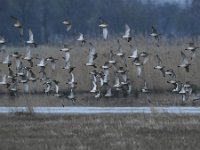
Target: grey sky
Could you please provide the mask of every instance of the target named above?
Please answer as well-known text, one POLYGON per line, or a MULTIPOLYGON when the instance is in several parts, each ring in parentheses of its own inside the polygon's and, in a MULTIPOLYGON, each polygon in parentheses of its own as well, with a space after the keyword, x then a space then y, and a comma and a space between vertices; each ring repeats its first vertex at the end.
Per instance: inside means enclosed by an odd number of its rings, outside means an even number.
MULTIPOLYGON (((150 0, 156 4, 161 4, 167 2, 171 3, 175 3, 185 6, 183 5, 190 4, 192 0, 150 0)), ((144 0, 142 1, 146 1, 148 0, 144 0)))

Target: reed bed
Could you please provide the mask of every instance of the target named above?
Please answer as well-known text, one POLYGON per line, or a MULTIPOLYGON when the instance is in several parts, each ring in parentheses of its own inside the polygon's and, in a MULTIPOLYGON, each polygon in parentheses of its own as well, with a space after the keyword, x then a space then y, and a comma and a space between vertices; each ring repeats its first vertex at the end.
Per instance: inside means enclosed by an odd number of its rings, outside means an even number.
MULTIPOLYGON (((199 73, 200 55, 198 49, 196 56, 192 62, 189 73, 185 72, 185 70, 177 67, 181 62, 181 56, 180 52, 186 48, 188 42, 193 41, 187 38, 177 39, 162 39, 159 47, 157 47, 152 39, 142 36, 137 36, 131 43, 121 40, 120 41, 123 51, 126 52, 128 76, 131 81, 133 81, 133 94, 127 98, 123 98, 122 96, 110 98, 109 100, 103 98, 103 102, 96 102, 93 97, 93 95, 88 92, 92 88, 91 77, 88 73, 95 69, 85 66, 88 56, 89 50, 89 46, 87 43, 81 47, 79 43, 74 42, 70 45, 73 49, 71 51, 71 64, 76 67, 74 71, 75 79, 78 83, 76 91, 78 101, 77 105, 92 105, 94 102, 97 105, 109 105, 110 100, 114 105, 117 104, 117 106, 121 104, 124 105, 145 105, 147 104, 144 97, 138 92, 143 86, 145 80, 147 81, 152 93, 152 105, 175 105, 180 103, 181 96, 175 94, 171 94, 170 91, 172 88, 170 84, 166 84, 167 78, 162 77, 161 73, 153 68, 156 64, 155 55, 158 54, 167 68, 171 68, 176 72, 177 80, 183 82, 190 81, 193 85, 195 92, 198 92, 200 78, 199 73), (144 65, 143 71, 141 77, 137 79, 136 72, 136 68, 127 57, 132 54, 129 44, 135 45, 140 53, 144 51, 150 53, 150 57, 148 63, 144 65)), ((38 81, 33 87, 30 82, 31 94, 23 94, 23 90, 18 90, 20 94, 16 98, 7 96, 7 91, 4 87, 0 87, 1 97, 0 105, 13 105, 16 103, 17 106, 28 100, 33 101, 32 105, 50 105, 52 99, 52 105, 59 105, 60 101, 64 101, 68 104, 68 100, 62 100, 52 96, 46 96, 42 95, 44 87, 40 81, 38 81), (14 98, 21 103, 13 102, 14 98)), ((55 79, 61 82, 59 85, 63 93, 68 94, 69 90, 66 83, 70 76, 68 72, 62 69, 64 66, 63 53, 59 51, 62 47, 62 43, 58 45, 41 45, 36 48, 32 48, 33 56, 38 56, 43 57, 52 56, 59 59, 58 63, 56 65, 56 71, 52 72, 50 64, 46 67, 47 76, 53 79, 55 79)), ((96 48, 98 56, 95 62, 98 66, 97 70, 100 70, 100 66, 108 59, 109 51, 112 49, 115 53, 117 50, 117 38, 113 38, 106 41, 99 39, 89 39, 88 41, 92 42, 96 48)), ((25 54, 26 47, 16 47, 8 46, 6 52, 11 53, 17 51, 25 54)), ((8 71, 7 66, 0 64, 1 71, 7 73, 8 71)), ((110 80, 110 84, 114 83, 113 74, 113 70, 111 67, 110 80)), ((33 70, 37 75, 40 68, 34 67, 33 70)), ((197 38, 195 42, 196 43, 200 42, 197 38)), ((38 60, 34 60, 34 64, 36 64, 38 60)), ((186 51, 187 56, 191 54, 186 51)), ((194 103, 190 102, 187 104, 191 105, 194 103)), ((198 106, 198 102, 194 104, 198 106)), ((11 68, 14 69, 14 64, 11 68)), ((22 87, 18 88, 22 89, 22 87)))

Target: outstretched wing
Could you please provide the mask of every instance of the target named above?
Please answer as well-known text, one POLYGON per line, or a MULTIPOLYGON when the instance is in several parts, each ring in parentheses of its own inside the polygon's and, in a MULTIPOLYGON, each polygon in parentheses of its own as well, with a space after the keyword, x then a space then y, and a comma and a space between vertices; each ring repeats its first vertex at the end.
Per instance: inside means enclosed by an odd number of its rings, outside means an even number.
POLYGON ((106 40, 108 35, 108 29, 107 28, 103 28, 103 36, 104 40, 106 40))
POLYGON ((132 48, 132 56, 133 58, 137 58, 138 56, 138 51, 136 47, 132 48))
POLYGON ((29 41, 34 41, 33 34, 31 29, 29 29, 29 41))
POLYGON ((142 66, 136 66, 137 68, 136 69, 137 73, 137 77, 141 77, 140 76, 142 72, 142 66))
POLYGON ((155 27, 153 25, 152 28, 152 33, 156 33, 157 35, 157 31, 155 27))
POLYGON ((188 43, 190 47, 193 47, 195 45, 193 44, 195 43, 191 42, 189 43, 188 43))
POLYGON ((79 41, 83 41, 84 39, 83 34, 81 33, 79 33, 79 36, 77 40, 79 41))
POLYGON ((162 65, 162 61, 158 54, 157 53, 156 58, 157 65, 161 66, 162 65))
POLYGON ((125 25, 125 36, 128 37, 130 36, 130 28, 126 23, 125 25))
POLYGON ((9 16, 17 23, 21 22, 19 20, 19 19, 13 16, 9 16))
POLYGON ((189 64, 189 62, 187 57, 181 50, 182 63, 183 64, 189 64))

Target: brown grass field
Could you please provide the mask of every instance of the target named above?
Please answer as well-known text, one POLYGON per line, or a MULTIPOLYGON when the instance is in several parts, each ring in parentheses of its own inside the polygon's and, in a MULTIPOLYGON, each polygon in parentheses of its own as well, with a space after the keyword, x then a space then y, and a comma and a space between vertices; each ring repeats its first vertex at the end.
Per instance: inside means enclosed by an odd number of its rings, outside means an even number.
POLYGON ((56 150, 77 149, 83 150, 94 149, 98 150, 103 149, 117 150, 120 149, 133 150, 131 149, 140 150, 167 150, 171 149, 176 150, 199 150, 200 146, 199 139, 200 141, 200 130, 199 126, 200 120, 199 116, 182 115, 156 114, 118 115, 111 115, 107 114, 101 115, 57 115, 53 116, 47 115, 23 114, 17 113, 19 114, 0 115, 1 122, 0 123, 0 149, 8 150, 12 149, 13 150, 56 150))
MULTIPOLYGON (((0 115, 1 122, 0 123, 0 149, 31 150, 42 150, 46 149, 51 150, 80 149, 80 150, 91 149, 106 149, 115 150, 120 149, 133 150, 170 150, 168 149, 179 150, 185 149, 192 150, 199 150, 200 131, 199 127, 200 117, 196 115, 192 116, 191 115, 153 114, 117 114, 113 115, 109 114, 99 115, 43 115, 17 113, 6 115, 0 115)), ((99 101, 95 100, 93 95, 88 92, 91 87, 89 72, 94 69, 84 66, 87 60, 88 50, 89 47, 86 45, 82 47, 77 43, 72 46, 71 57, 72 65, 77 66, 74 72, 78 85, 76 90, 77 97, 77 101, 74 105, 70 100, 61 98, 54 97, 53 95, 47 96, 43 94, 43 88, 38 80, 35 90, 31 86, 31 91, 36 90, 36 94, 23 94, 23 90, 19 90, 19 96, 15 97, 8 96, 7 91, 4 87, 0 87, 1 96, 0 97, 0 106, 25 106, 29 107, 40 106, 62 106, 61 104, 68 106, 76 105, 77 106, 170 106, 181 105, 181 96, 169 92, 172 87, 166 83, 166 79, 161 76, 160 72, 154 70, 153 67, 156 64, 154 59, 156 53, 160 56, 166 66, 175 70, 177 79, 184 82, 190 80, 192 84, 196 85, 196 91, 198 91, 198 84, 200 80, 199 71, 199 60, 200 55, 198 51, 195 59, 193 60, 190 72, 188 73, 177 67, 181 60, 180 51, 186 47, 190 39, 180 39, 173 41, 162 39, 159 49, 151 40, 145 40, 142 36, 136 38, 134 42, 140 52, 147 51, 151 53, 150 60, 144 67, 144 71, 139 79, 136 77, 135 66, 134 67, 128 59, 128 74, 133 83, 133 95, 126 97, 119 95, 119 97, 103 98, 99 101), (144 80, 147 80, 152 91, 151 98, 153 103, 149 104, 144 96, 136 93, 142 88, 144 80)), ((52 46, 40 46, 33 50, 34 55, 39 54, 44 57, 51 55, 60 59, 56 72, 52 73, 47 66, 47 75, 62 82, 60 86, 62 91, 68 93, 69 88, 65 84, 69 77, 69 73, 61 69, 63 66, 62 58, 63 54, 59 50, 63 45, 52 46)), ((106 59, 104 56, 108 51, 112 45, 115 52, 117 47, 116 39, 114 40, 93 42, 98 53, 97 64, 102 66, 106 59)), ((131 50, 125 41, 121 41, 124 50, 129 56, 131 50)), ((192 102, 190 99, 185 106, 200 106, 199 102, 192 102)), ((17 50, 23 52, 26 50, 14 47, 7 47, 8 51, 12 52, 17 50)), ((1 64, 1 72, 8 72, 6 67, 1 64)), ((34 72, 39 72, 39 68, 33 68, 34 72)))
MULTIPOLYGON (((87 44, 81 47, 79 43, 76 42, 71 45, 72 49, 71 54, 71 64, 76 67, 74 72, 76 81, 78 82, 78 86, 75 90, 77 97, 77 101, 75 105, 90 106, 143 106, 147 105, 160 106, 166 106, 181 105, 181 95, 173 94, 169 91, 173 88, 167 82, 166 84, 167 78, 162 77, 161 72, 152 68, 156 65, 155 56, 158 53, 166 67, 174 69, 178 80, 183 82, 190 81, 194 86, 195 92, 198 94, 200 78, 199 73, 200 55, 198 50, 195 58, 192 62, 189 73, 186 73, 184 69, 176 67, 181 63, 181 56, 180 51, 183 51, 188 55, 190 55, 190 53, 183 50, 187 47, 187 43, 193 40, 185 38, 172 40, 161 39, 160 47, 155 46, 155 42, 151 39, 147 39, 142 36, 137 36, 132 42, 131 44, 136 46, 139 52, 145 51, 151 53, 148 63, 144 65, 142 76, 139 78, 136 77, 136 70, 135 66, 131 64, 131 61, 127 59, 128 65, 128 76, 133 82, 133 92, 132 96, 124 97, 121 95, 108 98, 103 98, 98 102, 94 99, 94 95, 89 93, 92 87, 91 78, 89 74, 93 69, 84 65, 87 61, 89 45, 87 44), (145 96, 138 93, 143 86, 144 80, 147 81, 152 92, 151 97, 152 101, 150 105, 146 100, 145 96)), ((67 105, 73 105, 72 102, 66 99, 54 97, 53 95, 47 96, 43 95, 43 87, 39 80, 37 82, 34 89, 30 82, 30 86, 31 93, 36 90, 36 94, 24 94, 21 85, 19 85, 19 95, 16 97, 10 97, 3 86, 0 87, 0 106, 61 106, 61 102, 67 105)), ((38 55, 44 57, 52 56, 60 59, 59 60, 56 66, 57 68, 55 72, 50 71, 50 64, 47 68, 47 75, 53 79, 60 81, 60 85, 61 91, 68 95, 69 89, 65 83, 70 78, 69 73, 61 68, 64 66, 63 53, 58 50, 62 48, 62 44, 54 46, 51 45, 47 46, 40 46, 36 48, 32 48, 32 52, 34 56, 38 55)), ((107 41, 99 40, 87 40, 92 42, 96 48, 98 56, 96 63, 99 66, 103 65, 106 60, 106 57, 112 47, 113 51, 117 52, 117 39, 114 38, 107 41)), ((130 48, 126 41, 121 40, 122 47, 127 57, 131 54, 130 48)), ((14 47, 7 46, 7 51, 11 53, 15 51, 18 51, 24 54, 26 48, 14 47)), ((7 73, 8 69, 4 64, 0 64, 1 71, 7 73)), ((199 106, 199 102, 192 103, 191 99, 184 105, 194 105, 199 106)), ((115 82, 112 78, 112 69, 111 67, 110 83, 115 82)), ((34 67, 33 70, 38 75, 39 68, 34 67)), ((198 38, 195 42, 198 47, 198 38)), ((34 60, 34 64, 36 64, 38 60, 34 60)), ((28 66, 28 63, 24 62, 24 64, 28 66)))

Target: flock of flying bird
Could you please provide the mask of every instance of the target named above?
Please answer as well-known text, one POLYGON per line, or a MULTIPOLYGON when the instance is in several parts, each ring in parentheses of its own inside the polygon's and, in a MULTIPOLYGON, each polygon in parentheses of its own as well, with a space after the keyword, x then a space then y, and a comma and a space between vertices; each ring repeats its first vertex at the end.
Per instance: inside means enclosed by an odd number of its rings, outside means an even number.
MULTIPOLYGON (((25 42, 23 42, 23 34, 24 28, 21 22, 17 18, 12 16, 13 23, 13 27, 19 31, 20 39, 21 42, 25 43, 26 49, 26 53, 22 54, 18 52, 14 52, 10 55, 6 50, 6 44, 7 42, 4 37, 0 36, 0 44, 1 54, 3 57, 1 64, 8 67, 8 74, 1 71, 1 75, 0 86, 5 86, 11 95, 16 96, 18 93, 18 84, 22 84, 24 93, 30 93, 29 86, 35 84, 38 79, 44 88, 44 93, 47 95, 53 95, 57 97, 65 97, 75 102, 76 96, 74 91, 77 86, 77 82, 75 79, 74 70, 76 67, 71 65, 70 56, 70 52, 72 49, 69 45, 65 44, 60 50, 64 55, 63 59, 64 61, 63 69, 69 72, 70 78, 66 84, 69 86, 69 94, 64 94, 59 91, 59 80, 48 78, 46 71, 46 66, 51 64, 52 71, 56 71, 56 62, 60 60, 51 56, 44 58, 32 56, 32 48, 37 47, 37 43, 34 41, 34 37, 30 28, 29 31, 29 39, 25 42), (33 71, 34 66, 35 67, 41 68, 37 76, 33 71), (36 65, 33 60, 39 60, 36 65), (26 66, 24 61, 28 62, 26 66), (13 71, 13 66, 15 67, 15 71, 13 71)), ((79 32, 79 36, 76 40, 83 46, 88 43, 89 49, 88 61, 84 66, 93 68, 93 71, 90 71, 92 88, 89 92, 94 94, 94 96, 97 100, 103 97, 111 97, 115 94, 121 93, 125 96, 132 94, 132 81, 128 76, 127 59, 129 59, 136 68, 136 73, 138 78, 141 76, 144 65, 148 62, 150 54, 147 52, 139 52, 136 47, 128 43, 133 39, 129 25, 125 24, 125 31, 121 38, 125 40, 130 47, 131 51, 130 56, 126 57, 121 45, 120 40, 117 40, 118 47, 116 53, 110 50, 106 60, 102 66, 98 66, 95 62, 98 55, 94 45, 90 42, 86 40, 83 34, 79 32), (114 74, 114 84, 111 84, 110 79, 110 75, 111 67, 114 74)), ((182 95, 182 102, 186 101, 192 93, 193 89, 189 81, 184 83, 176 80, 176 75, 173 70, 163 65, 160 57, 158 54, 155 56, 157 65, 153 69, 160 71, 163 77, 167 77, 167 83, 172 84, 173 86, 172 92, 182 95)), ((191 56, 188 56, 181 50, 182 63, 176 67, 184 68, 186 72, 189 72, 189 68, 198 48, 194 43, 189 43, 188 47, 184 49, 191 52, 191 56)), ((159 48, 161 34, 157 32, 156 28, 153 25, 150 35, 155 41, 155 45, 159 48)), ((108 24, 100 18, 100 22, 99 26, 102 30, 103 39, 107 41, 108 35, 108 24)), ((151 91, 148 86, 147 81, 144 81, 144 86, 140 92, 145 94, 149 104, 151 101, 151 91)), ((72 23, 68 20, 64 20, 63 23, 68 33, 72 29, 72 23)), ((200 97, 196 96, 193 100, 198 100, 200 97)))

